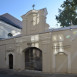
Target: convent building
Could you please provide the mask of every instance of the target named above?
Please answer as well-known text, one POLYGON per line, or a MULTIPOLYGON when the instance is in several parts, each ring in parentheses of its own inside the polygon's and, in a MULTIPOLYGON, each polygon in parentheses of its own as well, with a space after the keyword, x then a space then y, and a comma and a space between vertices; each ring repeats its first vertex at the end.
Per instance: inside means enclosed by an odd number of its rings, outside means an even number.
POLYGON ((46 22, 47 9, 45 8, 43 9, 38 10, 34 10, 34 9, 29 11, 25 14, 21 16, 22 18, 22 23, 23 27, 21 32, 22 32, 21 36, 13 37, 14 38, 4 39, 0 40, 0 68, 6 69, 23 70, 31 70, 44 72, 49 73, 77 73, 77 61, 76 63, 77 55, 77 26, 63 27, 65 28, 51 29, 50 31, 49 26, 46 22))

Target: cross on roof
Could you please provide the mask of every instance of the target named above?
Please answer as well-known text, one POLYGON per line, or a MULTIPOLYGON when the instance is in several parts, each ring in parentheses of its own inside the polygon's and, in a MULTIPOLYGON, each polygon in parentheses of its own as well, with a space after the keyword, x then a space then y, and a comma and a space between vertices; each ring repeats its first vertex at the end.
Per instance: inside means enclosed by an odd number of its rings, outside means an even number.
POLYGON ((33 4, 32 6, 34 11, 34 9, 35 5, 33 4))

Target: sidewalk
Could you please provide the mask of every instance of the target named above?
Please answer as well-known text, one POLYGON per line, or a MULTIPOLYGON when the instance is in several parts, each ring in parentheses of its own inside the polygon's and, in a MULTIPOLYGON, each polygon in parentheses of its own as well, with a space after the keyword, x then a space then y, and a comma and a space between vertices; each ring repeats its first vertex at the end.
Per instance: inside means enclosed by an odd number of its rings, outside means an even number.
POLYGON ((7 69, 0 69, 0 74, 4 74, 15 75, 19 76, 18 75, 20 76, 21 75, 34 77, 51 77, 53 75, 51 74, 44 73, 40 71, 27 70, 20 71, 19 69, 19 71, 15 70, 7 69))
POLYGON ((25 76, 34 77, 77 77, 77 74, 51 74, 45 73, 38 71, 33 71, 27 70, 19 71, 7 69, 0 69, 0 74, 6 74, 13 75, 22 76, 20 77, 24 76, 27 77, 25 76))

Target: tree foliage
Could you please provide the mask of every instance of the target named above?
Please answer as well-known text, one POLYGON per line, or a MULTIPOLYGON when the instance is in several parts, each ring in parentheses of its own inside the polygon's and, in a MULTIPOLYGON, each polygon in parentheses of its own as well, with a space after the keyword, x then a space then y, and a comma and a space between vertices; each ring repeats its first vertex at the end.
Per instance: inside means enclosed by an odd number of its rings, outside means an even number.
POLYGON ((77 0, 66 0, 66 2, 65 0, 61 6, 62 9, 59 9, 59 13, 57 17, 56 15, 56 20, 59 21, 57 22, 61 24, 59 25, 63 27, 66 26, 71 26, 71 22, 73 25, 77 25, 77 0))

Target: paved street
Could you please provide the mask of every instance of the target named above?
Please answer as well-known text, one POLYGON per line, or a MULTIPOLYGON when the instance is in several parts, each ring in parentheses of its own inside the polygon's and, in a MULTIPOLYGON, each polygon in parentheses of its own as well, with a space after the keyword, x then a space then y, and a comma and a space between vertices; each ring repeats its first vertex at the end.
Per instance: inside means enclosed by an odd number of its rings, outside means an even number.
POLYGON ((48 74, 34 71, 19 71, 7 70, 0 70, 0 77, 77 77, 77 75, 75 74, 48 74))
POLYGON ((0 77, 30 77, 32 76, 28 76, 24 75, 26 76, 20 75, 14 75, 4 74, 0 74, 0 77))
POLYGON ((56 74, 49 76, 51 75, 45 76, 40 76, 36 75, 38 76, 33 76, 21 75, 16 75, 12 74, 14 75, 4 74, 0 74, 0 77, 77 77, 77 75, 59 75, 61 74, 55 75, 56 74))
POLYGON ((0 70, 0 77, 31 77, 33 76, 21 75, 23 74, 18 74, 18 72, 10 70, 0 70))
POLYGON ((30 76, 24 75, 13 73, 15 72, 9 72, 9 73, 6 71, 0 71, 0 77, 32 77, 30 76))

